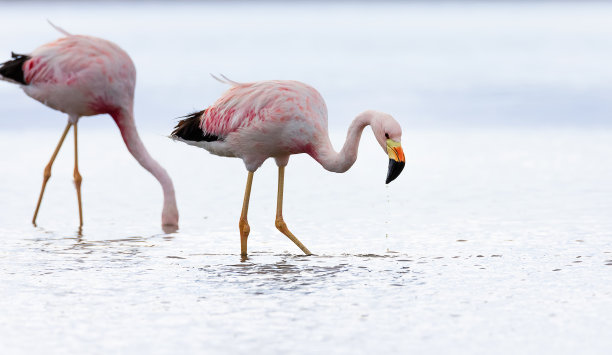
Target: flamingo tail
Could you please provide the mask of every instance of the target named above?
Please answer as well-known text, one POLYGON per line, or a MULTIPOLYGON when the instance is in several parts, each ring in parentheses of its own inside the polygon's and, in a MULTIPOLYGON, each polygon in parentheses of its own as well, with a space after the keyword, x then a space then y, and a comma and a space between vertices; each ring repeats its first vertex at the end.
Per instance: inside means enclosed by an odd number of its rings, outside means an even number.
POLYGON ((24 76, 23 67, 24 62, 30 59, 30 57, 26 55, 11 53, 13 59, 6 62, 0 64, 0 78, 9 81, 17 83, 24 85, 27 85, 27 83, 24 76))
POLYGON ((184 118, 178 122, 170 137, 174 139, 181 139, 185 141, 204 141, 208 142, 217 141, 222 141, 223 138, 203 131, 200 118, 204 114, 205 110, 197 112, 181 117, 184 118))

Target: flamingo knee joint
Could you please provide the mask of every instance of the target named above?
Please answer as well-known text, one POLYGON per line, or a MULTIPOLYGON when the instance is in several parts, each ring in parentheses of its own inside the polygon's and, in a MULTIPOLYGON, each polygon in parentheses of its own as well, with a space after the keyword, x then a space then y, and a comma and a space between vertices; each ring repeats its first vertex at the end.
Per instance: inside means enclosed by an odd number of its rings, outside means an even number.
POLYGON ((75 184, 80 186, 82 181, 82 177, 78 171, 75 171, 73 175, 74 181, 75 184))
POLYGON ((286 224, 282 218, 277 218, 275 222, 275 225, 278 230, 282 231, 287 229, 287 225, 286 224))
POLYGON ((51 166, 49 165, 47 165, 44 170, 43 175, 45 181, 47 181, 51 176, 51 166))
POLYGON ((247 221, 242 219, 239 221, 239 228, 241 235, 245 236, 245 237, 249 235, 250 231, 250 227, 247 221))

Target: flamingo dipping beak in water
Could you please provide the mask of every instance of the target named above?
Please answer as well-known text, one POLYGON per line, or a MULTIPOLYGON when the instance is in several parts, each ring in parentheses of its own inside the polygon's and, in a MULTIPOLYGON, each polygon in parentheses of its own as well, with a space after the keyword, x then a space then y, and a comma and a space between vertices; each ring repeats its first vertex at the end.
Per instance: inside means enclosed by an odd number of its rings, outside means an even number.
POLYGON ((267 158, 274 158, 278 167, 278 186, 276 218, 275 223, 277 229, 291 240, 307 255, 312 254, 289 230, 282 216, 284 176, 284 170, 292 154, 307 153, 327 170, 338 173, 346 172, 356 161, 358 144, 364 128, 369 125, 382 148, 387 152, 390 160, 386 183, 391 182, 399 176, 406 162, 401 146, 401 126, 392 116, 381 112, 369 110, 358 115, 350 125, 345 143, 340 152, 335 151, 330 141, 327 129, 327 110, 324 100, 314 88, 297 81, 265 81, 249 83, 238 83, 222 77, 226 80, 216 79, 232 86, 212 106, 184 117, 171 133, 171 138, 205 149, 216 155, 241 158, 245 164, 248 174, 239 227, 241 242, 241 255, 247 255, 247 239, 250 232, 247 216, 251 189, 254 173, 267 158))

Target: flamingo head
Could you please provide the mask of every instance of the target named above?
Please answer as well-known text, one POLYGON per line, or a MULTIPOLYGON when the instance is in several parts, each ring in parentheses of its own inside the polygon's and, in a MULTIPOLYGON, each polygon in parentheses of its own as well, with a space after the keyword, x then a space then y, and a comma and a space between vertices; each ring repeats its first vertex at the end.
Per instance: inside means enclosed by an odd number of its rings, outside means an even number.
POLYGON ((401 145, 401 136, 402 132, 399 123, 390 115, 385 113, 372 111, 372 129, 377 140, 383 149, 388 154, 389 160, 388 171, 386 180, 386 184, 388 184, 399 176, 405 165, 405 157, 401 145))

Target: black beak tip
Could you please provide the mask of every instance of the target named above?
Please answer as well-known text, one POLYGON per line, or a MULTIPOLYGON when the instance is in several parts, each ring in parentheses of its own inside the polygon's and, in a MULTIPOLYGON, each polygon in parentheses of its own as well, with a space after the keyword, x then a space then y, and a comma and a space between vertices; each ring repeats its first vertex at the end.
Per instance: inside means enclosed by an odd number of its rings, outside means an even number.
POLYGON ((396 179, 400 174, 404 168, 405 164, 405 162, 399 162, 392 159, 389 159, 389 164, 387 177, 385 183, 388 184, 392 181, 396 179))

